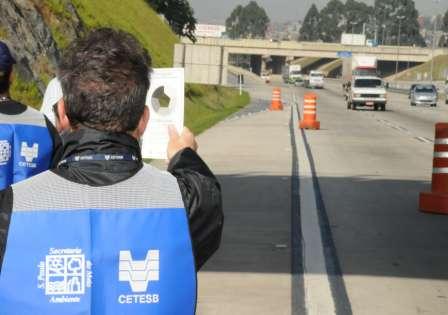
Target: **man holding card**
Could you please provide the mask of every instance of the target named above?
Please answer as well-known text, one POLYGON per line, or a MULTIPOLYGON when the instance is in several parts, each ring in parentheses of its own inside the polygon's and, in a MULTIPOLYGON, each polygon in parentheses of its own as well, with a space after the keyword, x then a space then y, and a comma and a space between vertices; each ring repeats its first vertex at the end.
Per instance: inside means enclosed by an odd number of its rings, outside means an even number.
POLYGON ((215 177, 196 152, 197 145, 193 134, 186 128, 179 134, 175 128, 170 128, 167 152, 169 161, 168 172, 162 172, 142 162, 139 140, 145 131, 151 113, 145 105, 149 82, 150 61, 145 51, 134 37, 126 33, 109 29, 98 29, 70 45, 63 56, 58 75, 64 96, 57 106, 60 127, 68 132, 63 134, 64 152, 58 167, 12 187, 0 193, 0 230, 8 230, 8 235, 0 235, 0 302, 3 314, 24 314, 31 310, 36 313, 51 315, 62 314, 194 314, 196 305, 196 273, 219 247, 223 223, 223 216, 220 187, 215 177))

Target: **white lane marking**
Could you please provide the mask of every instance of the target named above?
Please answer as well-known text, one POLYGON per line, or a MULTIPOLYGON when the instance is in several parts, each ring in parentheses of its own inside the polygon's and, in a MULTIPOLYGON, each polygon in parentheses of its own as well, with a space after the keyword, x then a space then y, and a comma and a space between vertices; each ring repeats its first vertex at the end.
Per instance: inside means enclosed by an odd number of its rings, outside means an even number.
POLYGON ((431 143, 432 145, 433 141, 424 137, 415 137, 416 139, 424 143, 431 143))
MULTIPOLYGON (((301 222, 304 272, 305 304, 308 314, 331 315, 336 314, 334 299, 331 290, 329 277, 327 273, 325 258, 316 202, 316 195, 314 189, 313 176, 309 159, 302 136, 299 132, 298 128, 294 127, 297 155, 300 160, 299 164, 300 198, 300 210, 301 222)), ((297 126, 298 118, 297 110, 292 106, 294 126, 297 126)))
MULTIPOLYGON (((399 125, 397 125, 387 120, 381 119, 376 118, 374 115, 371 116, 375 118, 377 122, 387 126, 388 127, 401 132, 407 135, 412 137, 417 140, 423 143, 429 143, 431 144, 435 142, 431 139, 424 137, 418 136, 414 136, 411 131, 406 128, 399 125)), ((440 143, 443 144, 448 144, 448 138, 446 143, 440 143)))

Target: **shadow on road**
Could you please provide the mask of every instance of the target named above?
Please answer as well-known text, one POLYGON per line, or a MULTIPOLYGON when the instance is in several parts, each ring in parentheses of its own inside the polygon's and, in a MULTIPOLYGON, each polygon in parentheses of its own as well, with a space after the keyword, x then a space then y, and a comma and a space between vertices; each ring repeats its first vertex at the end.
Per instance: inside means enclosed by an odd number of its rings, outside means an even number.
MULTIPOLYGON (((448 216, 439 216, 424 214, 417 210, 419 192, 429 190, 429 184, 425 182, 406 180, 386 180, 372 176, 365 176, 354 178, 338 178, 320 177, 319 181, 324 202, 342 270, 344 274, 368 275, 374 276, 439 279, 448 279, 448 216)), ((250 175, 218 176, 223 188, 226 219, 222 245, 215 257, 205 266, 204 271, 263 273, 291 273, 291 177, 250 175)))
POLYGON ((243 176, 217 176, 222 186, 224 198, 225 226, 221 248, 212 260, 206 265, 205 270, 212 271, 231 271, 279 273, 290 273, 290 259, 291 255, 290 248, 290 220, 291 214, 290 191, 291 181, 290 177, 243 176), (285 189, 279 189, 275 187, 285 187, 285 189))

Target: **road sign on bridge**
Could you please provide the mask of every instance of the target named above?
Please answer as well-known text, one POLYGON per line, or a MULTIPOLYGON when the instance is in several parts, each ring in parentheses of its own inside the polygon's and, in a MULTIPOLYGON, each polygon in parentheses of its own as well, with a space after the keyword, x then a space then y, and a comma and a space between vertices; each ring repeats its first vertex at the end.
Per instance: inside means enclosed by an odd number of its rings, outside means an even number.
POLYGON ((337 52, 337 54, 338 58, 348 58, 352 57, 352 52, 350 51, 341 51, 337 52))

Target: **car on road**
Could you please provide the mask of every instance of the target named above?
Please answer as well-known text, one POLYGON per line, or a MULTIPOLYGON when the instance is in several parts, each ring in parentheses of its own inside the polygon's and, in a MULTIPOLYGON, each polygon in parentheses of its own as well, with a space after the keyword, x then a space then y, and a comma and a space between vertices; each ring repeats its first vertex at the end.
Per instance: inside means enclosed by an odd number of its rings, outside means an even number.
POLYGON ((411 93, 410 102, 411 106, 422 105, 430 105, 431 107, 435 107, 437 106, 438 96, 437 88, 432 84, 420 84, 415 86, 411 93))
POLYGON ((414 88, 419 84, 412 84, 409 90, 408 98, 411 99, 413 92, 414 88))
POLYGON ((323 72, 319 71, 313 71, 315 70, 311 71, 305 82, 305 87, 310 88, 320 88, 320 89, 324 88, 324 76, 323 72))
POLYGON ((348 109, 356 110, 359 107, 369 107, 378 110, 385 111, 387 103, 387 92, 383 81, 381 78, 374 76, 354 76, 347 86, 345 98, 346 98, 347 106, 348 109))

